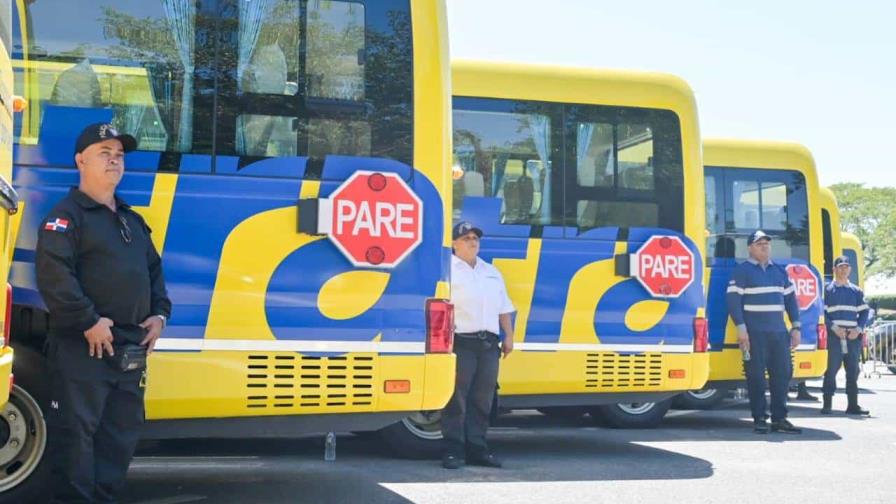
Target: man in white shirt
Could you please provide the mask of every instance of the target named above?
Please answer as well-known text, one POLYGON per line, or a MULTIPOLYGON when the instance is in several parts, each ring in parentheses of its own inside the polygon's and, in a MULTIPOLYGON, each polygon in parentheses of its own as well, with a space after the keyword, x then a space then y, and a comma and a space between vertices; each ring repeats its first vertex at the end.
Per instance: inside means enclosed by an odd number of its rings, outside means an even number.
POLYGON ((490 413, 497 383, 499 360, 502 354, 506 357, 513 349, 513 331, 511 315, 515 310, 507 292, 503 278, 496 268, 477 256, 483 231, 468 222, 461 222, 453 228, 453 250, 451 274, 451 300, 455 308, 455 329, 454 350, 457 358, 455 392, 443 411, 442 430, 444 438, 443 467, 457 470, 463 463, 491 467, 501 467, 501 462, 489 450, 486 439, 490 413))

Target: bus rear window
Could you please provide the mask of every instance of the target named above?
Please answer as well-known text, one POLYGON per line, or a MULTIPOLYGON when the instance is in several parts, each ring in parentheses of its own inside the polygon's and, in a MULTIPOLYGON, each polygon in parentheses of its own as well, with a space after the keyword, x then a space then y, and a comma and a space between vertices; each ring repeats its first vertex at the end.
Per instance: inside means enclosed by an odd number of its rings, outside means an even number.
POLYGON ((707 209, 707 221, 710 233, 707 250, 710 257, 734 257, 744 260, 747 256, 746 237, 758 228, 773 236, 772 257, 809 259, 808 203, 804 176, 796 171, 761 169, 707 167, 705 171, 708 191, 708 203, 712 200, 713 210, 707 209))
POLYGON ((680 231, 684 230, 683 169, 680 127, 676 113, 669 111, 620 107, 549 103, 533 101, 456 97, 454 103, 455 218, 461 215, 464 197, 488 197, 502 199, 500 223, 572 227, 579 233, 595 227, 660 227, 680 231))
MULTIPOLYGON (((31 105, 17 129, 17 141, 23 145, 38 145, 46 139, 91 122, 110 120, 119 130, 134 134, 142 151, 238 156, 241 166, 266 157, 343 155, 383 157, 413 163, 413 55, 409 0, 220 0, 215 2, 110 0, 43 0, 23 3, 24 33, 16 33, 14 52, 17 86, 25 91, 31 105)), ((163 163, 178 156, 162 156, 163 163)))

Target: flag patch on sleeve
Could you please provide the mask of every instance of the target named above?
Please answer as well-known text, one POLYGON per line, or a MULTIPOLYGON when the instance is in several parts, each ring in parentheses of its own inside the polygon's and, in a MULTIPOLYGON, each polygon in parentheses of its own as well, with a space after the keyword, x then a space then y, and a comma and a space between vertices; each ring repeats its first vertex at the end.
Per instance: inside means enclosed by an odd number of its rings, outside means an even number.
POLYGON ((65 232, 69 225, 69 220, 60 218, 56 218, 45 223, 44 229, 50 231, 65 232))

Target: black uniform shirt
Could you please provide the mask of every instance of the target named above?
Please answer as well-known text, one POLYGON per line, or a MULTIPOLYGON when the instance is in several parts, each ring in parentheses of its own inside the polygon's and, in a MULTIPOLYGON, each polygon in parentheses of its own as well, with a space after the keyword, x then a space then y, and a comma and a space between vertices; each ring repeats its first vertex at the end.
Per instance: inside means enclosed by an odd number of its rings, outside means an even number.
POLYGON ((36 263, 38 288, 49 310, 51 327, 57 333, 81 333, 90 328, 102 317, 110 318, 116 326, 138 325, 151 315, 169 316, 171 308, 164 281, 160 258, 150 238, 151 231, 142 218, 116 196, 117 213, 75 188, 72 188, 67 196, 57 204, 41 225, 36 252, 36 263))

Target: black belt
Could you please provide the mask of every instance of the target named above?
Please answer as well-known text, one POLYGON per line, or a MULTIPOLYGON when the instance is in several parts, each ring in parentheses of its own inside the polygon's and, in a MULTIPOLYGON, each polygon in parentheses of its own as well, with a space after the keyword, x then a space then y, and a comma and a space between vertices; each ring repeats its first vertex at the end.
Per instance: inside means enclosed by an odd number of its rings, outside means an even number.
POLYGON ((477 331, 479 332, 461 333, 455 333, 455 336, 463 338, 471 338, 486 339, 489 337, 493 337, 497 338, 498 336, 497 334, 487 331, 477 331))

